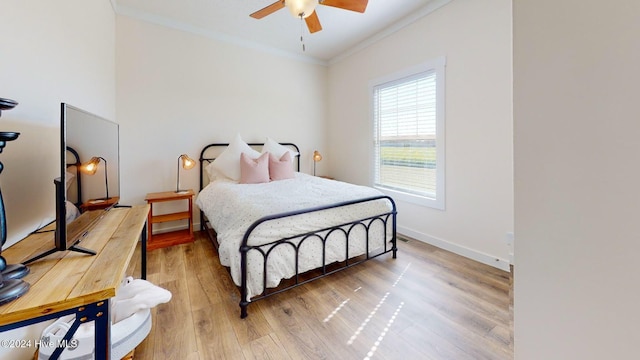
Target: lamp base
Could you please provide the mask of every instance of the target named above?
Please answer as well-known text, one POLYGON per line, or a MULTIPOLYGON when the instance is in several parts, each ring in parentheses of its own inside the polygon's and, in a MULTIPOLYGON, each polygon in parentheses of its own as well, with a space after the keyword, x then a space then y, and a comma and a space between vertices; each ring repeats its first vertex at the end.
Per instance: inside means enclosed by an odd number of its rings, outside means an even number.
POLYGON ((5 280, 0 286, 0 305, 7 303, 16 299, 25 294, 29 289, 30 285, 22 280, 11 279, 13 280, 5 280))
POLYGON ((13 279, 20 279, 29 274, 30 270, 28 267, 22 264, 11 264, 6 267, 2 272, 2 278, 6 280, 13 279))

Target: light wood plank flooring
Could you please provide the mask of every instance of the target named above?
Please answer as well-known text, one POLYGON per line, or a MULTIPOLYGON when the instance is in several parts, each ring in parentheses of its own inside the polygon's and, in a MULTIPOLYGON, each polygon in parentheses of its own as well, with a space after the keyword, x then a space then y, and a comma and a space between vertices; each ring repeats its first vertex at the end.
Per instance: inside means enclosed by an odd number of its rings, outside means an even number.
MULTIPOLYGON (((226 268, 220 265, 215 249, 203 233, 196 232, 196 242, 148 252, 148 280, 173 292, 172 300, 153 309, 153 327, 149 336, 135 351, 135 360, 156 359, 374 359, 512 359, 510 311, 509 306, 509 273, 467 259, 415 240, 400 242, 397 260, 387 255, 250 305, 248 319, 239 319, 239 294, 226 268)), ((131 263, 128 274, 139 277, 139 262, 131 263)))

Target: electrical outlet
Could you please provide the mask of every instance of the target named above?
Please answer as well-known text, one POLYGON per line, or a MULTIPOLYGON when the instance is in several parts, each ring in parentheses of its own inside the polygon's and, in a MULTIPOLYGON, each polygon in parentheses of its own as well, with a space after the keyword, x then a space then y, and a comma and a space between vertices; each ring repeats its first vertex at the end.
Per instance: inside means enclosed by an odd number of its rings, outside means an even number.
POLYGON ((506 239, 505 240, 508 247, 509 257, 509 261, 512 266, 514 263, 514 233, 509 231, 506 235, 506 239))
POLYGON ((513 248, 514 238, 514 234, 513 232, 509 232, 506 234, 506 238, 505 240, 508 247, 513 248))

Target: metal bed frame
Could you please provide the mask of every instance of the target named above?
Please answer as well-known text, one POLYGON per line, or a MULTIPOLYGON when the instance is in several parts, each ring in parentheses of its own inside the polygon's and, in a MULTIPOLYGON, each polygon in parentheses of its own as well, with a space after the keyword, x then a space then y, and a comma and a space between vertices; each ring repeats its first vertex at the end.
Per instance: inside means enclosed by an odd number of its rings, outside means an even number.
MULTIPOLYGON (((265 216, 257 220, 246 230, 239 251, 241 255, 241 273, 240 298, 241 318, 248 316, 247 309, 250 302, 246 299, 247 295, 247 280, 248 276, 247 255, 250 251, 256 251, 262 255, 263 263, 263 292, 251 298, 251 302, 257 301, 356 265, 390 252, 395 260, 397 255, 396 218, 397 214, 395 202, 388 196, 381 195, 323 206, 265 216), (249 243, 253 230, 262 224, 287 217, 316 212, 339 207, 381 200, 389 201, 392 210, 380 214, 361 219, 346 222, 338 225, 298 234, 268 243, 255 246, 249 243), (271 289, 267 288, 267 263, 269 255, 277 246, 291 246, 295 251, 295 266, 296 272, 291 281, 271 289), (303 243, 311 239, 319 239, 322 243, 322 267, 300 274, 298 265, 299 255, 298 251, 303 243), (345 261, 330 264, 325 263, 327 237, 335 233, 341 233, 345 238, 345 261), (355 228, 362 228, 365 232, 365 253, 358 256, 349 256, 349 237, 355 228), (369 246, 371 226, 378 223, 383 226, 384 248, 379 252, 371 254, 369 246), (391 226, 391 236, 387 235, 387 227, 391 226)), ((225 148, 229 143, 212 143, 203 148, 200 155, 200 191, 205 187, 205 167, 216 159, 205 155, 213 148, 225 148)), ((215 230, 202 210, 200 210, 200 227, 208 236, 217 248, 219 247, 215 230)), ((298 145, 290 143, 280 143, 295 150, 299 153, 296 157, 297 170, 300 171, 300 158, 298 145)), ((265 145, 261 143, 248 143, 252 148, 265 145)))
POLYGON ((74 159, 73 163, 69 161, 68 154, 65 154, 67 157, 66 165, 67 171, 74 166, 76 189, 76 200, 74 203, 75 206, 79 208, 82 203, 82 188, 80 168, 81 164, 80 157, 77 151, 73 148, 69 146, 66 146, 66 151, 70 153, 74 159))

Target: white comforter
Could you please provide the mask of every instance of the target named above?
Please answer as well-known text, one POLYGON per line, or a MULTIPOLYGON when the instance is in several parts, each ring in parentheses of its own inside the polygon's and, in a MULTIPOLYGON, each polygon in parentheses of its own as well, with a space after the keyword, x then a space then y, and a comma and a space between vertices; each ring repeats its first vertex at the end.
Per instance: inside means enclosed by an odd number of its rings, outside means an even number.
MULTIPOLYGON (((247 228, 254 222, 263 216, 381 195, 383 194, 375 189, 316 177, 296 172, 295 179, 280 180, 262 184, 240 184, 230 181, 219 180, 211 183, 199 193, 196 203, 205 213, 217 233, 220 262, 230 268, 233 280, 239 286, 241 282, 240 246, 247 228)), ((249 245, 265 244, 289 236, 294 237, 303 233, 345 223, 390 211, 392 205, 386 200, 374 201, 280 219, 262 224, 253 231, 249 241, 249 245)), ((269 257, 267 287, 276 287, 282 279, 289 278, 295 275, 295 254, 291 246, 279 246, 269 257)), ((253 296, 263 292, 263 256, 252 250, 248 256, 248 301, 253 296)), ((322 265, 321 241, 315 238, 304 241, 299 256, 299 273, 316 268, 322 265)), ((326 264, 346 260, 344 236, 334 231, 327 242, 326 264)), ((363 226, 358 226, 353 231, 356 236, 349 243, 349 258, 365 253, 363 226)), ((381 246, 385 233, 382 223, 377 220, 370 235, 370 252, 381 246)), ((391 220, 387 226, 387 233, 391 232, 391 220)))

